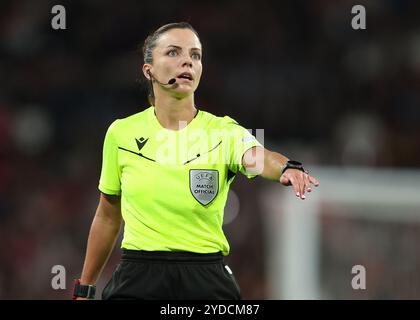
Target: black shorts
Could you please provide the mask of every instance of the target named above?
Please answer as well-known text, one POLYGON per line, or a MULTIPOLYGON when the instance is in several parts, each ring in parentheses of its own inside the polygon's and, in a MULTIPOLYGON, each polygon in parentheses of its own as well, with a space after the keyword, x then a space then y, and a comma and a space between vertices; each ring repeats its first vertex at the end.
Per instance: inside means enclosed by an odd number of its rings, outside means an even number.
POLYGON ((229 267, 224 263, 222 253, 203 254, 184 252, 139 251, 123 249, 122 258, 115 270, 110 280, 102 292, 102 299, 113 299, 172 300, 218 300, 222 299, 237 300, 241 299, 239 287, 229 267))

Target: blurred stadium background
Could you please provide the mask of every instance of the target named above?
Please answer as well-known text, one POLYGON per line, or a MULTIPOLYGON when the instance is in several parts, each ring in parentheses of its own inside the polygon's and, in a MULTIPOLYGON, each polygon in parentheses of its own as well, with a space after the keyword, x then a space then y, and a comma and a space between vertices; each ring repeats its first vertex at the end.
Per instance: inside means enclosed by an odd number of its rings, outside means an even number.
MULTIPOLYGON (((71 295, 73 278, 80 277, 88 232, 98 201, 98 184, 103 139, 107 126, 114 120, 142 110, 147 106, 145 95, 137 82, 141 61, 136 49, 150 31, 167 22, 188 21, 199 31, 204 49, 204 70, 196 101, 200 108, 218 115, 230 115, 247 128, 264 129, 266 147, 303 161, 322 184, 305 202, 298 202, 288 189, 259 178, 252 181, 237 176, 226 209, 225 229, 231 244, 231 253, 227 260, 239 281, 244 299, 420 299, 420 204, 418 192, 420 150, 420 2, 399 0, 227 1, 46 1, 2 0, 0 8, 0 299, 68 299, 71 295), (357 4, 365 5, 367 13, 367 29, 356 31, 351 28, 351 7, 357 4), (67 11, 67 30, 51 29, 51 7, 56 4, 64 5, 67 11), (351 271, 354 264, 366 267, 366 290, 352 290, 351 271), (63 265, 67 272, 67 290, 52 290, 53 265, 63 265)), ((100 280, 98 290, 104 286, 119 258, 117 247, 100 280)))

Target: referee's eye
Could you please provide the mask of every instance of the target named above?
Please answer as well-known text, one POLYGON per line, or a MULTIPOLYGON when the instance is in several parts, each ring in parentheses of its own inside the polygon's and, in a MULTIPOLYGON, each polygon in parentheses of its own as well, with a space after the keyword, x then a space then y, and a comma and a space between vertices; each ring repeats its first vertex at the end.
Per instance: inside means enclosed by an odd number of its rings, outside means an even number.
POLYGON ((198 53, 193 53, 192 55, 193 59, 198 60, 202 59, 201 58, 201 55, 198 53))
POLYGON ((178 55, 177 51, 175 50, 171 50, 166 54, 169 56, 174 57, 178 55))

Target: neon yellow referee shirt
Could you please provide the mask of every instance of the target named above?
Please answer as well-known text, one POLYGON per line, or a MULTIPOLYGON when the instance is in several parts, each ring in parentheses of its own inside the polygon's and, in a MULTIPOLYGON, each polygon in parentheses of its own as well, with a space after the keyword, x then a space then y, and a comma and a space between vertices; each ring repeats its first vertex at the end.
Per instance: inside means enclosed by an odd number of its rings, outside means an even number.
POLYGON ((152 107, 123 119, 117 119, 109 126, 104 139, 102 168, 99 184, 99 191, 111 195, 121 195, 121 210, 124 221, 124 234, 121 247, 127 249, 153 251, 186 251, 200 253, 209 253, 221 251, 226 256, 229 252, 229 245, 222 228, 224 211, 229 187, 238 171, 250 178, 255 177, 246 173, 242 163, 242 157, 246 150, 254 146, 261 146, 254 136, 229 116, 219 117, 207 112, 199 110, 194 119, 185 127, 179 130, 170 130, 161 126, 156 117, 154 107, 152 107))

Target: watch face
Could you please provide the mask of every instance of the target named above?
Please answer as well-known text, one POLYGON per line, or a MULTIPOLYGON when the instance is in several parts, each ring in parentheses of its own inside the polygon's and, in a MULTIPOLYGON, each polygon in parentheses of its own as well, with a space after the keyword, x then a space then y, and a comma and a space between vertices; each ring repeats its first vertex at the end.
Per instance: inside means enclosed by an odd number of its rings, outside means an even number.
POLYGON ((288 160, 290 161, 287 161, 286 165, 282 172, 283 173, 288 169, 296 169, 300 170, 304 172, 306 172, 304 168, 302 163, 297 161, 292 160, 288 160))

